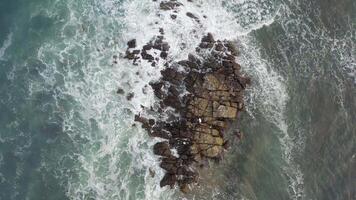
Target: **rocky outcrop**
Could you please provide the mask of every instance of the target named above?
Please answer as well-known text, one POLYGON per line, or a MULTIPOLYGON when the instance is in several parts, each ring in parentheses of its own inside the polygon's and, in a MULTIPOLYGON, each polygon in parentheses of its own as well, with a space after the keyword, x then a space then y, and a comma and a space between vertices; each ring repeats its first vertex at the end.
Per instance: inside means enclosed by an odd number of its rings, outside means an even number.
MULTIPOLYGON (((153 68, 158 64, 158 60, 165 60, 165 68, 161 72, 162 77, 158 82, 149 83, 158 101, 157 106, 149 109, 158 115, 169 114, 168 118, 151 119, 139 115, 135 115, 135 121, 140 122, 150 136, 161 138, 165 140, 154 145, 153 152, 161 158, 160 167, 167 172, 160 182, 161 187, 168 186, 173 187, 178 185, 182 192, 188 192, 191 184, 198 182, 198 167, 203 165, 207 159, 219 160, 228 146, 225 135, 230 123, 237 119, 238 113, 244 109, 243 92, 251 80, 240 73, 240 66, 236 61, 238 51, 231 41, 221 40, 215 40, 211 32, 204 36, 195 51, 184 60, 176 61, 168 59, 170 47, 164 38, 164 31, 161 27, 158 35, 141 48, 137 49, 135 39, 129 42, 125 57, 135 64, 142 62, 149 62, 153 68), (149 54, 151 48, 162 53, 149 54), (168 109, 175 112, 165 112, 168 109), (177 153, 172 153, 174 148, 177 153)), ((170 10, 182 5, 176 1, 171 0, 161 2, 160 9, 170 10)), ((188 17, 199 20, 193 13, 187 13, 188 17)))
POLYGON ((172 10, 176 8, 177 7, 182 6, 182 4, 181 3, 176 1, 177 0, 171 0, 169 1, 164 1, 160 3, 160 9, 163 10, 172 10))

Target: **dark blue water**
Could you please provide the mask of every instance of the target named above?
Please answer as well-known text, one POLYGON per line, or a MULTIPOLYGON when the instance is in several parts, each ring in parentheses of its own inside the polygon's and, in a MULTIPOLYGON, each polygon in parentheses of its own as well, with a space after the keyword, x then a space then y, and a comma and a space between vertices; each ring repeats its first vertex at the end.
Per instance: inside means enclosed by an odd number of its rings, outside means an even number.
POLYGON ((356 57, 356 2, 352 0, 242 1, 207 1, 187 4, 184 8, 190 11, 207 15, 209 20, 199 28, 184 19, 175 25, 156 15, 157 9, 151 1, 91 0, 66 0, 60 1, 38 0, 29 1, 13 0, 0 0, 0 200, 121 199, 171 199, 184 197, 190 199, 250 199, 269 200, 300 199, 335 200, 356 199, 356 57), (157 70, 145 66, 133 67, 121 59, 118 66, 112 63, 113 56, 122 53, 125 42, 131 37, 138 37, 138 42, 146 42, 154 33, 156 20, 161 20, 171 44, 177 40, 185 41, 187 46, 172 54, 184 57, 206 31, 211 31, 218 37, 235 39, 241 50, 240 62, 244 71, 251 76, 254 84, 246 94, 247 108, 240 123, 245 136, 244 140, 234 145, 221 164, 206 172, 203 183, 187 196, 157 187, 161 173, 150 150, 153 140, 147 136, 143 130, 132 126, 133 113, 142 105, 149 106, 154 100, 152 94, 141 94, 142 87, 159 74, 157 70), (136 94, 134 100, 130 102, 114 93, 119 86, 136 94), (147 170, 151 167, 157 171, 156 178, 151 178, 147 170), (194 28, 197 33, 188 32, 194 28))

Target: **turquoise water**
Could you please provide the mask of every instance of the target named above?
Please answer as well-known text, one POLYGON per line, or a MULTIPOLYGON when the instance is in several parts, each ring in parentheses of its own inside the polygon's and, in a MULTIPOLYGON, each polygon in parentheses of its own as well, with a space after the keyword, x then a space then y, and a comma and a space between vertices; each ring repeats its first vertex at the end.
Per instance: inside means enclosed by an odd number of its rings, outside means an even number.
POLYGON ((257 199, 262 200, 283 199, 356 199, 356 114, 356 58, 356 3, 351 0, 333 1, 281 0, 231 0, 227 1, 209 0, 189 3, 185 0, 175 24, 170 19, 169 14, 159 12, 157 3, 147 0, 124 1, 120 0, 64 0, 60 1, 38 0, 29 1, 11 0, 0 0, 0 200, 23 199, 96 199, 100 200, 123 199, 257 199), (159 78, 159 69, 143 64, 134 67, 121 58, 116 65, 113 61, 113 55, 122 56, 127 40, 136 38, 140 46, 156 34, 159 27, 163 27, 173 50, 170 55, 175 59, 185 58, 194 49, 203 34, 211 31, 215 37, 235 40, 241 51, 239 59, 243 70, 252 77, 253 84, 246 93, 247 112, 243 114, 240 124, 245 136, 241 143, 235 142, 222 163, 208 172, 202 184, 186 196, 165 188, 159 188, 158 184, 163 172, 159 169, 157 157, 152 154, 151 147, 155 141, 138 127, 132 126, 134 113, 141 112, 141 105, 148 107, 156 102, 150 89, 144 94, 142 90, 148 82, 159 78), (136 94, 131 102, 124 97, 116 94, 118 86, 136 94), (184 15, 188 11, 200 16, 207 15, 199 26, 184 15), (156 177, 150 177, 148 168, 156 170, 156 177))

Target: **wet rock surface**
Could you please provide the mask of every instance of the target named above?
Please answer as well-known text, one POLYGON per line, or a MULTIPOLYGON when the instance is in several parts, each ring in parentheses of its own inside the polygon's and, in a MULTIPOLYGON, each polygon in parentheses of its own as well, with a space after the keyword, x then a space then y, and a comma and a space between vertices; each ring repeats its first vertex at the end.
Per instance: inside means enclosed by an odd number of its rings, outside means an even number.
POLYGON ((182 6, 182 4, 181 3, 176 1, 177 0, 171 0, 169 1, 164 1, 160 3, 160 9, 163 10, 172 10, 176 8, 177 7, 182 6))
MULTIPOLYGON (((188 55, 187 59, 177 61, 169 59, 170 45, 164 40, 164 30, 160 27, 158 35, 139 49, 131 50, 137 46, 135 40, 129 41, 125 57, 133 63, 148 62, 154 67, 158 64, 157 60, 163 59, 165 68, 161 72, 162 77, 159 81, 150 83, 158 102, 154 108, 150 108, 150 112, 160 116, 153 119, 137 114, 134 120, 140 123, 150 136, 164 139, 164 141, 156 143, 153 148, 153 152, 161 158, 160 166, 166 173, 160 183, 160 187, 169 186, 173 188, 177 185, 183 193, 189 192, 190 186, 198 181, 199 177, 197 169, 205 164, 207 159, 220 160, 228 145, 225 135, 230 124, 237 119, 238 113, 244 109, 243 92, 250 82, 249 78, 242 75, 240 71, 240 65, 235 61, 239 51, 231 41, 221 40, 215 40, 211 32, 204 36, 195 51, 188 55), (151 54, 149 50, 155 50, 161 53, 151 54), (169 116, 163 119, 163 115, 169 116)), ((160 10, 171 10, 182 5, 176 1, 175 0, 160 2, 160 10)), ((193 13, 186 13, 189 17, 199 20, 193 13)))

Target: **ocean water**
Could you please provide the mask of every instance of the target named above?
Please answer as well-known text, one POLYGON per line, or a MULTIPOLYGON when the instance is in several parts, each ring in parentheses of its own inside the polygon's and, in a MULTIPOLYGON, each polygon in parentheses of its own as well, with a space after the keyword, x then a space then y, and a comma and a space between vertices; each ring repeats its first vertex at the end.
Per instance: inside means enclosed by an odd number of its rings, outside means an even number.
POLYGON ((159 1, 145 0, 31 0, 0 0, 0 200, 7 200, 83 200, 110 200, 203 199, 314 200, 341 200, 356 199, 356 19, 356 2, 352 0, 196 0, 190 2, 183 0, 175 21, 170 20, 170 13, 159 11, 159 1), (246 112, 242 114, 239 124, 245 138, 240 142, 235 141, 222 162, 218 165, 212 163, 210 169, 204 169, 201 182, 190 194, 184 195, 175 190, 158 187, 163 172, 158 166, 158 159, 150 149, 157 139, 150 138, 139 126, 133 126, 133 115, 141 111, 141 106, 149 107, 155 103, 153 92, 146 84, 158 79, 163 66, 155 68, 145 63, 135 67, 122 58, 128 40, 136 37, 138 45, 144 44, 157 34, 160 27, 165 29, 165 36, 171 47, 170 59, 182 59, 193 51, 203 35, 210 31, 215 38, 234 40, 241 51, 238 59, 243 71, 252 78, 252 84, 246 93, 246 112), (126 93, 135 92, 132 101, 115 93, 118 87, 124 88, 126 93), (190 11, 201 19, 200 25, 185 15, 190 11), (155 178, 149 175, 150 168, 156 172, 155 178), (119 58, 115 64, 114 59, 115 54, 119 58))

